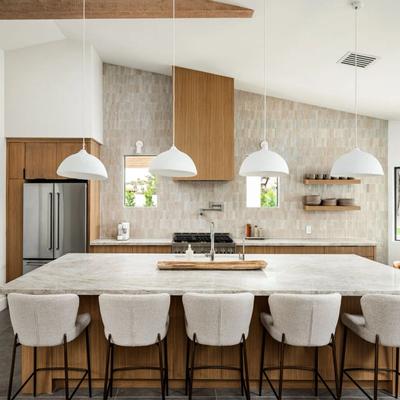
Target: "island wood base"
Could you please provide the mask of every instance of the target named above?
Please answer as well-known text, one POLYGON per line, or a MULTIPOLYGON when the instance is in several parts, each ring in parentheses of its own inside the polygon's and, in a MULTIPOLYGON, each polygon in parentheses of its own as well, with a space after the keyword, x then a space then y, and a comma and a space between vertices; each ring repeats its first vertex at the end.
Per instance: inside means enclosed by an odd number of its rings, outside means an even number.
MULTIPOLYGON (((168 336, 168 353, 170 388, 184 388, 186 343, 183 308, 180 296, 173 296, 171 300, 170 321, 168 336)), ((106 342, 100 315, 97 296, 80 296, 80 312, 90 312, 92 319, 90 329, 93 387, 102 387, 103 383, 105 364, 106 342)), ((262 328, 259 321, 259 314, 267 309, 267 297, 256 297, 253 316, 247 343, 251 384, 253 391, 257 388, 261 350, 261 340, 262 328)), ((147 366, 158 365, 158 354, 156 346, 145 348, 116 348, 115 359, 115 366, 120 367, 136 365, 147 366)), ((346 359, 346 367, 372 367, 374 360, 374 346, 364 342, 349 332, 346 359)), ((213 387, 218 388, 235 387, 239 388, 239 378, 237 372, 216 370, 206 370, 195 372, 195 387, 213 387)), ((239 350, 233 347, 219 348, 200 346, 196 356, 196 364, 210 365, 215 364, 237 365, 239 361, 239 350)), ((121 373, 115 376, 114 387, 159 387, 159 371, 133 371, 121 373)), ((59 371, 39 372, 37 381, 38 393, 52 393, 55 389, 63 387, 63 372, 59 371)), ((312 388, 312 374, 308 372, 288 370, 284 372, 285 388, 312 388)), ((312 349, 288 347, 285 356, 285 364, 312 365, 313 355, 312 349)), ((38 367, 63 365, 63 352, 61 346, 50 349, 38 349, 38 367)), ((86 367, 84 335, 69 344, 69 366, 86 367)), ((319 363, 320 373, 333 385, 333 369, 330 348, 321 348, 319 363)), ((33 353, 31 349, 22 347, 22 380, 26 379, 32 371, 33 353)), ((267 335, 266 365, 278 365, 278 345, 267 335)), ((343 297, 342 302, 342 312, 360 313, 359 297, 343 297)), ((381 367, 391 368, 394 361, 394 350, 381 348, 379 358, 381 367)), ((388 373, 379 375, 381 389, 393 390, 393 377, 388 373)), ((363 372, 353 375, 358 379, 363 380, 366 387, 372 387, 372 373, 363 372)), ((340 322, 337 331, 337 341, 338 361, 340 362, 343 329, 340 322)), ((70 373, 70 387, 77 383, 77 375, 70 373)), ((32 385, 27 385, 23 393, 32 393, 32 385)), ((355 387, 346 381, 345 387, 355 387)), ((277 373, 271 377, 277 379, 277 373)))

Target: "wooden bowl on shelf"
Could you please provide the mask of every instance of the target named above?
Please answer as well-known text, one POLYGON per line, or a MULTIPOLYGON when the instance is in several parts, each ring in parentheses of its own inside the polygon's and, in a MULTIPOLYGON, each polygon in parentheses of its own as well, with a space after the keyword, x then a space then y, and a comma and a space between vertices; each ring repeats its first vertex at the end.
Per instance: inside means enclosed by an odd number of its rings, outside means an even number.
POLYGON ((355 199, 353 198, 341 198, 343 199, 338 199, 337 204, 340 206, 351 206, 355 205, 355 199))
POLYGON ((335 198, 326 198, 328 199, 323 199, 322 201, 322 205, 325 206, 336 206, 337 204, 337 199, 335 198))
POLYGON ((321 203, 321 196, 319 195, 307 195, 304 197, 304 201, 305 205, 320 205, 321 203))

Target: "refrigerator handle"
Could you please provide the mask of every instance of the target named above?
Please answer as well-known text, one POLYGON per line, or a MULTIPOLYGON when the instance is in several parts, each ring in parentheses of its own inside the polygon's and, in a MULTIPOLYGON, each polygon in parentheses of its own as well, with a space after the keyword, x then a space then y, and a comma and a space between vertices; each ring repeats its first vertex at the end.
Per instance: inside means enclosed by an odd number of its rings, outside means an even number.
POLYGON ((60 194, 61 193, 57 192, 57 229, 57 245, 56 250, 59 250, 60 248, 60 194))
POLYGON ((50 220, 50 237, 49 250, 52 250, 53 246, 53 194, 51 193, 49 193, 50 213, 50 217, 49 222, 50 220))

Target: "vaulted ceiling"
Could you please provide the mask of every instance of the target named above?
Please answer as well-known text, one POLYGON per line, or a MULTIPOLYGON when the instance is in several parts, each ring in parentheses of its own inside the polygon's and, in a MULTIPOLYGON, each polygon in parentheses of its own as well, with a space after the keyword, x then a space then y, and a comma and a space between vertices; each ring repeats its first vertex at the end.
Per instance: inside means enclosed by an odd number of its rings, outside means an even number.
MULTIPOLYGON (((354 14, 347 0, 268 0, 267 39, 267 72, 268 94, 275 96, 352 112, 354 101, 354 72, 352 67, 336 63, 340 58, 354 47, 354 14)), ((251 18, 210 18, 178 19, 176 27, 176 65, 234 77, 236 89, 263 93, 264 0, 223 1, 255 11, 251 18)), ((377 56, 378 60, 368 68, 359 71, 359 108, 361 113, 382 118, 400 120, 400 51, 398 45, 400 41, 400 0, 364 0, 364 6, 359 13, 359 52, 377 56)), ((169 75, 172 62, 172 27, 170 19, 160 18, 156 19, 92 19, 87 22, 87 38, 96 48, 103 61, 169 75)), ((0 47, 11 49, 65 38, 79 40, 81 36, 81 21, 76 20, 42 21, 0 21, 0 47)))

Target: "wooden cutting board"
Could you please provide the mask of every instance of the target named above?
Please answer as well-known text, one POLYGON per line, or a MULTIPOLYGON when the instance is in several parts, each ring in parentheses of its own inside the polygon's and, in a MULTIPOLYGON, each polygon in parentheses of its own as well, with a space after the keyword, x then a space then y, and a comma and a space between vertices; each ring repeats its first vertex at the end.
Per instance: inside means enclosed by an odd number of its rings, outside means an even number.
POLYGON ((176 260, 172 261, 158 261, 157 264, 158 269, 163 270, 260 270, 265 268, 268 264, 263 260, 259 260, 239 261, 232 260, 218 261, 200 261, 176 260))

